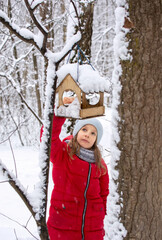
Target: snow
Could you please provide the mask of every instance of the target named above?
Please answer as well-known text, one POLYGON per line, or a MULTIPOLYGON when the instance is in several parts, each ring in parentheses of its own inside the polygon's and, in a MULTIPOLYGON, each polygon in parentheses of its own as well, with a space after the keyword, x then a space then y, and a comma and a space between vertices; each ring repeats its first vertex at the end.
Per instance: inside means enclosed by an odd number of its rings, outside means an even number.
POLYGON ((49 119, 48 115, 53 113, 53 107, 51 101, 52 98, 54 81, 56 73, 55 72, 55 62, 56 62, 60 61, 63 56, 67 53, 76 42, 80 40, 81 36, 79 32, 71 38, 66 44, 61 52, 57 53, 52 53, 52 52, 48 50, 46 54, 47 59, 48 58, 47 79, 47 83, 45 95, 46 97, 44 114, 44 118, 43 122, 44 128, 41 145, 40 148, 40 160, 39 158, 40 167, 42 170, 39 175, 40 179, 39 185, 38 183, 35 191, 35 195, 36 196, 32 195, 30 200, 32 203, 35 212, 37 212, 36 217, 37 221, 44 214, 43 211, 43 204, 45 200, 46 199, 45 194, 43 191, 45 182, 46 182, 46 177, 43 170, 47 167, 46 166, 48 160, 47 156, 45 152, 47 145, 48 134, 48 129, 50 122, 49 123, 49 119), (39 199, 36 202, 35 199, 39 199))
MULTIPOLYGON (((8 183, 1 183, 4 180, 0 174, 0 203, 0 239, 5 239, 14 240, 16 239, 14 231, 14 228, 19 240, 33 240, 34 238, 29 234, 25 228, 19 225, 20 224, 26 226, 27 222, 31 215, 24 203, 13 189, 8 183), (16 222, 13 221, 18 221, 16 222)), ((18 178, 24 186, 25 190, 31 193, 34 189, 36 184, 39 180, 38 176, 39 170, 38 153, 38 149, 31 148, 27 147, 18 147, 14 149, 14 153, 16 160, 17 170, 18 174, 18 178)), ((13 174, 15 174, 14 170, 14 166, 13 157, 9 145, 0 145, 0 152, 1 158, 5 164, 13 174)), ((31 218, 28 224, 28 227, 33 234, 38 237, 35 221, 31 218)))
MULTIPOLYGON (((75 33, 75 26, 78 25, 78 19, 76 18, 76 14, 74 10, 73 4, 70 2, 69 9, 68 23, 67 26, 67 40, 69 40, 75 33)), ((77 5, 77 2, 76 3, 77 5)))
MULTIPOLYGON (((29 30, 26 28, 21 28, 16 24, 11 22, 11 21, 8 17, 4 12, 0 10, 0 17, 4 19, 6 23, 7 22, 21 37, 22 37, 26 39, 31 40, 33 39, 39 48, 41 49, 43 42, 43 36, 41 32, 39 30, 37 35, 33 33, 29 30)), ((42 28, 46 32, 48 31, 43 27, 44 26, 40 24, 42 23, 39 23, 42 28)), ((37 21, 39 22, 38 19, 37 21)))
POLYGON ((116 23, 115 30, 115 36, 113 45, 114 49, 114 68, 112 78, 113 90, 112 94, 111 117, 111 134, 110 147, 111 151, 110 170, 111 175, 110 188, 110 192, 108 200, 108 215, 105 220, 106 229, 109 229, 106 231, 107 237, 108 235, 107 239, 121 240, 127 235, 127 231, 123 225, 120 221, 119 216, 122 205, 118 205, 119 199, 119 195, 117 192, 118 187, 116 181, 117 183, 119 173, 115 168, 120 158, 120 152, 117 146, 120 140, 119 132, 118 127, 118 123, 120 119, 118 111, 118 107, 120 103, 120 93, 122 87, 120 81, 120 77, 122 73, 122 68, 119 60, 131 60, 127 47, 128 47, 128 43, 126 39, 126 35, 128 32, 128 30, 123 28, 124 19, 127 14, 128 5, 127 5, 125 0, 116 0, 116 4, 117 6, 115 12, 116 23))
POLYGON ((1 10, 0 11, 0 17, 4 19, 5 19, 6 23, 9 19, 5 13, 1 10))
POLYGON ((43 0, 33 0, 35 1, 31 0, 33 1, 30 0, 29 3, 30 5, 31 3, 31 8, 33 9, 43 2, 45 1, 43 0))
MULTIPOLYGON (((36 239, 23 227, 27 225, 28 230, 38 239, 37 227, 32 217, 30 220, 31 214, 21 199, 13 189, 8 183, 2 183, 2 180, 4 180, 0 174, 0 192, 4 194, 0 194, 0 239, 16 240, 15 234, 17 235, 17 239, 22 240, 32 240, 36 239)), ((39 176, 40 168, 39 149, 35 147, 14 147, 14 153, 16 160, 17 170, 18 174, 18 178, 25 188, 29 195, 32 194, 40 180, 39 176)), ((103 149, 103 156, 109 168, 109 159, 110 157, 104 149, 104 148, 109 149, 110 135, 110 121, 106 121, 104 117, 100 117, 98 118, 104 126, 105 131, 103 136, 101 140, 101 145, 103 149)), ((1 159, 13 174, 15 174, 14 169, 14 163, 12 154, 9 145, 2 145, 1 143, 0 147, 1 159)), ((51 167, 50 169, 49 188, 48 197, 48 201, 47 218, 48 214, 51 194, 53 187, 51 167)), ((61 139, 66 137, 65 128, 64 126, 61 133, 61 139)), ((109 109, 107 114, 110 120, 111 116, 111 110, 109 109)))
POLYGON ((56 111, 56 115, 61 116, 67 117, 69 116, 75 118, 79 118, 80 106, 80 105, 79 101, 77 97, 75 97, 74 101, 68 106, 67 107, 62 105, 62 106, 59 107, 56 111))
POLYGON ((3 163, 0 158, 0 175, 2 179, 0 180, 4 182, 8 180, 8 176, 6 172, 2 171, 5 169, 6 169, 5 163, 4 165, 3 163))
MULTIPOLYGON (((113 93, 111 113, 111 127, 104 127, 106 135, 104 142, 101 142, 101 145, 110 142, 108 149, 111 149, 111 159, 107 158, 110 174, 110 193, 107 204, 108 208, 108 214, 105 220, 105 227, 106 235, 105 240, 122 240, 126 235, 126 230, 120 222, 119 215, 121 207, 118 203, 119 199, 119 195, 117 192, 117 185, 115 182, 118 178, 118 171, 114 169, 120 157, 120 152, 116 145, 120 140, 118 129, 118 122, 120 118, 117 110, 120 103, 120 99, 121 85, 119 79, 122 73, 122 69, 120 63, 121 59, 126 60, 131 59, 127 49, 128 45, 125 38, 128 31, 122 27, 124 22, 124 17, 127 16, 127 10, 128 6, 125 0, 116 0, 116 9, 115 13, 116 19, 114 46, 114 69, 112 78, 113 88, 113 93)), ((27 223, 31 215, 17 195, 11 188, 8 183, 0 183, 1 192, 0 199, 0 236, 5 239, 16 240, 14 229, 19 240, 30 240, 34 239, 25 229, 5 216, 8 216, 25 226, 27 223)), ((24 188, 30 195, 36 187, 37 191, 32 195, 32 199, 35 209, 41 206, 40 202, 43 197, 41 190, 44 181, 43 176, 39 176, 40 168, 44 167, 44 149, 45 147, 42 143, 40 152, 41 158, 39 159, 38 149, 33 149, 25 147, 15 149, 15 154, 17 163, 18 175, 19 180, 23 183, 24 188), (37 184, 41 178, 42 183, 37 184), (38 198, 38 202, 34 200, 38 198)), ((49 111, 52 111, 49 101, 52 93, 51 87, 53 78, 55 75, 54 63, 59 61, 72 47, 75 43, 79 41, 81 37, 80 32, 69 39, 62 51, 58 53, 54 53, 47 51, 46 55, 49 60, 49 64, 47 74, 48 82, 46 94, 47 99, 46 101, 44 123, 45 127, 42 141, 47 138, 47 127, 49 123, 46 116, 48 115, 49 111)), ((105 85, 99 84, 97 87, 92 76, 95 78, 96 71, 90 71, 90 65, 86 70, 86 77, 81 72, 84 67, 79 67, 79 79, 77 73, 77 67, 72 68, 72 77, 80 82, 80 87, 87 91, 94 90, 92 91, 105 91, 105 85)), ((24 37, 30 39, 34 39, 38 41, 36 36, 27 29, 21 28, 17 25, 12 23, 7 16, 0 9, 0 17, 4 18, 15 30, 24 37)), ((14 166, 11 153, 8 146, 4 146, 0 145, 1 158, 5 164, 10 167, 10 170, 14 172, 14 166)), ((36 226, 34 220, 32 219, 28 222, 28 226, 33 234, 38 237, 36 226)), ((59 82, 67 75, 66 69, 62 69, 56 73, 61 75, 59 82)), ((35 0, 35 5, 31 6, 34 8, 40 2, 35 0)), ((42 38, 37 45, 41 46, 42 38)), ((106 155, 106 151, 104 151, 104 155, 106 155)), ((3 177, 0 181, 4 181, 3 177)), ((69 66, 64 65, 65 68, 69 66)), ((41 214, 40 208, 39 213, 41 214)))
POLYGON ((6 36, 0 46, 0 52, 5 45, 9 37, 10 36, 6 36))
MULTIPOLYGON (((49 59, 47 71, 47 80, 46 93, 46 98, 44 114, 44 120, 43 122, 44 128, 41 145, 40 145, 39 164, 39 165, 41 169, 45 169, 46 165, 45 160, 47 160, 47 157, 45 151, 46 147, 46 143, 48 136, 48 127, 50 123, 48 119, 48 114, 53 112, 53 109, 52 109, 50 100, 53 93, 52 84, 53 86, 53 80, 55 76, 55 66, 51 60, 49 59)), ((42 211, 43 207, 42 205, 45 198, 44 192, 43 192, 45 180, 46 175, 45 177, 42 170, 39 175, 40 180, 38 184, 36 186, 35 195, 33 195, 32 194, 31 199, 34 209, 37 213, 36 217, 37 219, 38 220, 43 213, 42 211), (35 199, 38 199, 36 202, 35 199)))
MULTIPOLYGON (((70 74, 73 79, 83 92, 92 95, 90 96, 87 95, 87 98, 90 97, 90 104, 95 105, 95 103, 99 101, 99 97, 96 93, 109 91, 109 88, 108 81, 105 80, 105 78, 101 77, 98 72, 99 71, 93 70, 93 69, 89 64, 79 65, 78 63, 75 63, 71 64, 66 64, 61 67, 56 73, 58 78, 57 83, 57 88, 68 74, 70 74)), ((61 116, 77 118, 80 118, 80 109, 81 107, 79 101, 77 97, 75 97, 74 101, 68 106, 64 106, 62 105, 58 108, 57 109, 58 103, 57 99, 55 102, 56 110, 55 108, 56 115, 61 116)), ((66 90, 70 90, 72 89, 68 89, 66 90)))
POLYGON ((42 45, 43 47, 43 42, 44 38, 43 34, 39 31, 37 35, 34 35, 34 41, 36 42, 40 49, 41 49, 42 45))
POLYGON ((61 67, 56 73, 58 77, 58 86, 66 76, 66 75, 70 74, 72 77, 83 91, 86 93, 92 93, 102 91, 100 92, 108 91, 109 89, 107 81, 101 76, 100 75, 97 70, 93 70, 91 66, 88 64, 78 65, 78 63, 75 63, 71 64, 66 64, 61 67))
POLYGON ((22 36, 27 39, 33 39, 34 38, 34 34, 29 30, 24 28, 19 28, 16 24, 12 24, 12 25, 17 32, 22 36))
POLYGON ((47 50, 46 56, 54 62, 55 62, 55 63, 60 61, 69 51, 74 45, 76 43, 81 39, 81 34, 79 31, 69 39, 68 40, 65 45, 61 51, 57 53, 53 53, 49 50, 47 50))

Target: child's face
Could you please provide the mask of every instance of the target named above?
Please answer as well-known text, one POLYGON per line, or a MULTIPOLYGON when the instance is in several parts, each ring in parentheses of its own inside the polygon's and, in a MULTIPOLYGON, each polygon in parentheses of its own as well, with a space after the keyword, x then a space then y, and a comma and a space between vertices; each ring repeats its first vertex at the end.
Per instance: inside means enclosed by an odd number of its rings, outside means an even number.
POLYGON ((92 125, 88 124, 84 126, 79 130, 79 131, 77 135, 77 141, 81 147, 88 149, 90 149, 94 144, 97 138, 97 129, 92 125))

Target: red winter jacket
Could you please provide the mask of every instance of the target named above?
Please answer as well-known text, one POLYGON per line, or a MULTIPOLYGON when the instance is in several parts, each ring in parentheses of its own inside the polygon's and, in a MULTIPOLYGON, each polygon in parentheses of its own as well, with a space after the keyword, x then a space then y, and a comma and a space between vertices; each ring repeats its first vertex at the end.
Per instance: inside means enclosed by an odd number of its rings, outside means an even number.
POLYGON ((99 171, 94 163, 89 163, 80 159, 75 155, 74 155, 73 159, 70 158, 67 151, 67 142, 59 140, 59 135, 61 131, 61 128, 65 120, 64 118, 56 117, 54 115, 53 122, 52 134, 51 151, 51 161, 53 164, 53 170, 52 174, 54 183, 54 188, 52 193, 51 202, 50 212, 48 221, 48 225, 49 225, 56 229, 65 230, 77 231, 84 232, 88 232, 102 230, 103 232, 103 222, 106 212, 106 205, 107 197, 109 192, 108 187, 108 181, 109 183, 107 167, 104 161, 102 159, 102 164, 105 166, 106 172, 105 174, 104 170, 99 171))

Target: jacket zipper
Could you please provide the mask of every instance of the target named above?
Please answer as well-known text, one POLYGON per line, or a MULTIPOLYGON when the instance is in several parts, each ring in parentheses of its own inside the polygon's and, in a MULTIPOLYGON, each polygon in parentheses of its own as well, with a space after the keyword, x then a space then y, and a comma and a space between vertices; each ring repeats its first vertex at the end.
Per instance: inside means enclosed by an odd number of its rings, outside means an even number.
POLYGON ((82 230, 81 228, 82 234, 82 240, 84 240, 84 230, 85 220, 85 216, 87 208, 87 196, 86 198, 88 187, 89 187, 91 172, 91 165, 89 162, 89 170, 88 174, 86 187, 84 193, 84 197, 85 201, 84 206, 82 218, 82 230))

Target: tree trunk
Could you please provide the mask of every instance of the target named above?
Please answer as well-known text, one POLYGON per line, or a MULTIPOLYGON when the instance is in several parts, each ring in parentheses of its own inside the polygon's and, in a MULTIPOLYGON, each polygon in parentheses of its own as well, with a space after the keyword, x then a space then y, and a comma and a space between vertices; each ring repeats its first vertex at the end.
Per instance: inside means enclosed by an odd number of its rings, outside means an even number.
POLYGON ((92 35, 92 29, 93 19, 94 3, 92 2, 87 4, 80 4, 81 6, 81 10, 82 14, 80 15, 79 19, 81 23, 82 41, 80 46, 84 52, 87 57, 90 58, 91 58, 91 53, 92 35))
POLYGON ((35 81, 36 79, 35 89, 37 104, 38 115, 41 119, 42 117, 42 111, 41 98, 40 89, 39 82, 38 67, 37 58, 34 53, 34 51, 32 55, 33 59, 33 63, 34 71, 35 81))
MULTIPOLYGON (((81 15, 77 16, 79 21, 79 26, 76 26, 76 32, 78 31, 78 27, 81 32, 82 36, 82 40, 79 45, 87 58, 90 59, 91 57, 91 48, 92 42, 93 24, 93 20, 94 4, 95 3, 91 2, 86 4, 82 3, 79 3, 78 10, 81 13, 79 14, 81 15)), ((72 60, 72 62, 77 62, 78 58, 78 54, 76 50, 75 55, 72 60)), ((86 60, 82 54, 81 55, 82 61, 86 62, 86 60)))
POLYGON ((129 32, 128 37, 130 44, 129 46, 132 51, 133 60, 130 62, 126 61, 122 63, 123 73, 121 79, 122 88, 121 97, 121 103, 119 107, 119 111, 121 119, 120 128, 120 139, 119 148, 122 152, 118 166, 119 172, 119 186, 118 190, 120 195, 123 199, 122 203, 123 207, 120 214, 121 220, 128 232, 125 239, 134 240, 158 240, 162 239, 162 207, 161 203, 162 199, 162 162, 161 149, 162 143, 161 132, 161 92, 162 88, 161 83, 161 64, 160 60, 161 54, 160 36, 161 26, 160 21, 161 14, 160 9, 161 7, 160 0, 136 0, 138 1, 129 0, 129 5, 130 17, 135 27, 129 32))

